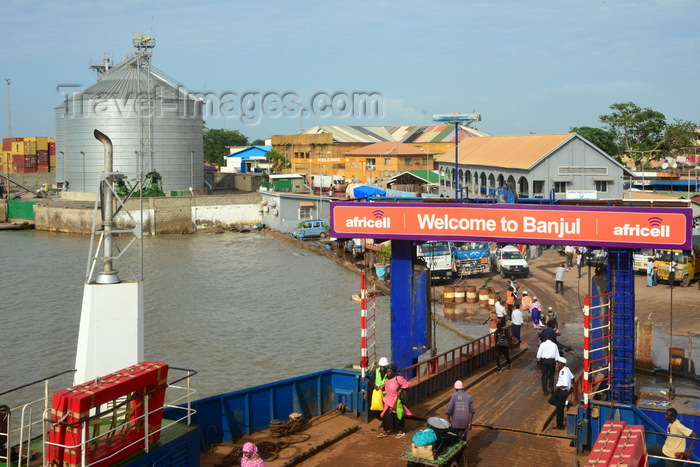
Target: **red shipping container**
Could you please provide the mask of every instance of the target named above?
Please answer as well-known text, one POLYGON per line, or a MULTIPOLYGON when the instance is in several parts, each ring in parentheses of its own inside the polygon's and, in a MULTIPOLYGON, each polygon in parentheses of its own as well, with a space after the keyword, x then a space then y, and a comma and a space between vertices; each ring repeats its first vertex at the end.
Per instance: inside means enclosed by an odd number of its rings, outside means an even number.
POLYGON ((15 142, 19 142, 23 141, 23 138, 3 138, 3 151, 12 151, 12 143, 15 142))
POLYGON ((56 143, 54 142, 49 142, 48 145, 48 150, 50 155, 55 155, 56 153, 56 143))
POLYGON ((27 168, 36 168, 37 162, 37 156, 35 155, 25 155, 24 158, 25 158, 24 167, 27 168))
POLYGON ((25 166, 25 156, 23 155, 12 155, 12 164, 15 170, 19 168, 24 168, 25 166))
POLYGON ((36 169, 37 173, 49 173, 49 165, 47 164, 37 164, 37 165, 36 169))
POLYGON ((47 164, 49 163, 49 156, 48 151, 38 151, 37 158, 37 163, 38 165, 47 164))

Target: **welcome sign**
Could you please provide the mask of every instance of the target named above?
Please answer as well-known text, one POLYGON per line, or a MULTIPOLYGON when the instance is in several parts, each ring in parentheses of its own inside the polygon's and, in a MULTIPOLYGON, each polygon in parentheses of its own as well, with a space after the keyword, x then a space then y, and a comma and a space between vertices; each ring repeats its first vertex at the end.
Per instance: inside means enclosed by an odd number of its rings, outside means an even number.
POLYGON ((507 204, 471 204, 331 202, 331 235, 337 238, 368 238, 418 240, 486 241, 509 243, 579 245, 631 248, 649 247, 686 250, 692 248, 692 210, 688 208, 660 208, 517 205, 507 204))

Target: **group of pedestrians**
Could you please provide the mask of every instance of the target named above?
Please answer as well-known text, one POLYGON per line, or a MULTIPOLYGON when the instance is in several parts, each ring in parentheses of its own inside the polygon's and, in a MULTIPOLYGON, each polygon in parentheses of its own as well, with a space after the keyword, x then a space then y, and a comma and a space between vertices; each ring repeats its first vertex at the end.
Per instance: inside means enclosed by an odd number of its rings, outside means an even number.
POLYGON ((649 256, 646 270, 647 276, 647 287, 658 286, 658 273, 659 263, 657 259, 650 257, 649 256))

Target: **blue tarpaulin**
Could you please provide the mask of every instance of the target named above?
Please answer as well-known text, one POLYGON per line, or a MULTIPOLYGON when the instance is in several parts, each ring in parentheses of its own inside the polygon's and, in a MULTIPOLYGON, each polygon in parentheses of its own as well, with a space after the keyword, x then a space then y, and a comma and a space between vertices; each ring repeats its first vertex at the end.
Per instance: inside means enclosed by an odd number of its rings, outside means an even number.
POLYGON ((379 197, 386 197, 386 192, 380 189, 375 187, 368 186, 362 185, 364 186, 355 187, 353 191, 353 196, 356 198, 379 197))

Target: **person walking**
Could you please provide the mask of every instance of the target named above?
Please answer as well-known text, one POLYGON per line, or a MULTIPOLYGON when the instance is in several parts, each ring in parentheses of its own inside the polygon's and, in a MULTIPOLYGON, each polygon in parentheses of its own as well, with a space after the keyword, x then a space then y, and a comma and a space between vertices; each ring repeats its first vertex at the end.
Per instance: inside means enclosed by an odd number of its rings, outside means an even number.
POLYGON ((568 244, 565 248, 566 266, 570 268, 572 265, 574 251, 574 247, 568 244))
POLYGON ((556 363, 559 353, 557 345, 548 337, 545 341, 540 344, 536 356, 538 365, 540 365, 541 371, 541 382, 543 395, 548 395, 553 392, 554 382, 554 375, 556 363))
POLYGON ((649 256, 648 260, 646 272, 647 274, 647 287, 651 287, 655 284, 653 284, 654 266, 653 259, 649 256))
POLYGON ((526 320, 530 310, 530 305, 532 300, 527 291, 523 291, 520 305, 520 309, 523 313, 524 320, 526 320))
POLYGON ((657 258, 654 258, 653 263, 653 286, 657 286, 658 284, 658 275, 659 263, 657 258))
POLYGON ((511 360, 509 354, 509 343, 507 334, 503 324, 500 321, 497 325, 496 336, 496 360, 498 373, 502 373, 502 368, 500 358, 504 354, 507 365, 508 370, 512 369, 511 368, 511 360))
POLYGON ((403 377, 397 374, 397 366, 391 363, 387 368, 386 380, 384 385, 384 389, 386 394, 383 398, 384 408, 381 415, 382 419, 382 431, 376 436, 379 438, 386 438, 391 430, 397 430, 396 438, 401 438, 405 436, 404 426, 405 422, 405 415, 412 415, 409 409, 401 403, 401 393, 410 387, 410 382, 403 377))
POLYGON ((557 359, 557 366, 558 376, 554 392, 548 402, 555 406, 556 421, 557 425, 553 429, 560 430, 564 430, 564 408, 568 406, 570 403, 567 399, 572 388, 574 377, 571 371, 566 365, 567 361, 566 358, 559 356, 557 359))
POLYGON ((496 315, 504 327, 506 324, 507 313, 505 307, 502 305, 500 296, 497 296, 495 301, 494 306, 496 313, 496 315))
POLYGON ((530 311, 533 325, 534 329, 539 330, 541 327, 540 318, 541 308, 541 304, 536 296, 534 296, 530 305, 530 311))
POLYGON ((646 452, 651 455, 666 457, 665 466, 670 467, 682 465, 683 464, 677 463, 675 459, 688 459, 693 449, 696 440, 692 439, 689 446, 686 449, 686 437, 697 438, 697 434, 691 429, 684 426, 677 418, 678 414, 676 408, 670 408, 666 410, 665 418, 668 423, 666 442, 662 445, 649 445, 646 452))
MULTIPOLYGON (((387 378, 387 367, 390 363, 386 357, 381 357, 378 362, 378 366, 375 371, 374 379, 369 378, 368 383, 368 392, 373 394, 374 390, 377 390, 382 392, 381 396, 382 400, 386 393, 384 390, 384 385, 387 378)), ((370 414, 374 415, 374 418, 379 418, 383 409, 383 403, 376 407, 370 407, 370 414)))
POLYGON ((569 268, 565 267, 564 263, 561 263, 559 267, 554 271, 555 279, 555 293, 563 293, 564 287, 563 289, 563 285, 564 277, 565 273, 569 271, 569 268))
POLYGON ((475 412, 474 403, 472 396, 464 391, 462 380, 458 380, 454 383, 455 393, 451 397, 446 412, 447 419, 450 423, 452 428, 456 429, 457 435, 460 440, 466 441, 468 432, 472 427, 472 423, 475 412))
POLYGON ((677 262, 672 258, 670 262, 669 263, 669 269, 668 282, 670 287, 672 288, 674 287, 675 275, 675 271, 677 264, 677 262))
POLYGON ((515 305, 515 291, 513 287, 509 286, 506 293, 506 306, 507 312, 509 316, 512 315, 512 312, 515 305))
POLYGON ((523 323, 523 319, 522 312, 520 308, 514 308, 511 316, 512 324, 512 330, 513 338, 517 343, 521 343, 521 328, 523 323))
POLYGON ((582 273, 581 272, 583 264, 583 253, 581 249, 577 248, 575 252, 576 256, 576 263, 578 271, 578 278, 581 278, 582 273))

